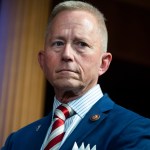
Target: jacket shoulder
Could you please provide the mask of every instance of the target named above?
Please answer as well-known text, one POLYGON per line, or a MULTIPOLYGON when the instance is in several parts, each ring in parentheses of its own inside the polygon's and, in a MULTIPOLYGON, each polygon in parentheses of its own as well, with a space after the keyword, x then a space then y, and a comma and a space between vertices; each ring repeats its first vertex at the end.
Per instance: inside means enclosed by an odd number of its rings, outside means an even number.
POLYGON ((14 132, 9 135, 2 150, 15 149, 13 150, 22 149, 31 149, 35 147, 37 147, 38 150, 45 137, 45 135, 47 131, 50 124, 50 120, 52 120, 48 118, 51 116, 47 116, 29 124, 14 132), (32 141, 31 143, 28 141, 32 141))

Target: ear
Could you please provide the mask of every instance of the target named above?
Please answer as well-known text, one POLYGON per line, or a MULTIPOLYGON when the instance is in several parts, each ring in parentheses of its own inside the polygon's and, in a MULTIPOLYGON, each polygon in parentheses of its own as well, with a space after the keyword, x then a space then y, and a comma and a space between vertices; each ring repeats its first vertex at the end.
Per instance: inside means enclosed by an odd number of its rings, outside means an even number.
POLYGON ((99 71, 99 76, 100 76, 105 73, 108 69, 112 60, 112 57, 111 53, 105 52, 107 53, 103 53, 101 59, 101 63, 99 71))
POLYGON ((45 59, 45 53, 42 49, 40 52, 39 50, 38 57, 38 61, 42 70, 44 71, 44 67, 45 61, 44 63, 45 59))

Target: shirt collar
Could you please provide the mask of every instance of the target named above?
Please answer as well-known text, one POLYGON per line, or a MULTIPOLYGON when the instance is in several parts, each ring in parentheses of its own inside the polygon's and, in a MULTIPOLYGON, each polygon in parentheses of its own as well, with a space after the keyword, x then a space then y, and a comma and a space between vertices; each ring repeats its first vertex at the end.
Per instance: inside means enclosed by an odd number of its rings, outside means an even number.
MULTIPOLYGON (((69 107, 70 106, 82 119, 85 115, 91 108, 103 95, 101 88, 99 84, 95 85, 93 88, 92 87, 89 91, 79 98, 76 99, 68 103, 69 107)), ((54 115, 54 111, 61 103, 55 98, 57 97, 54 97, 53 112, 54 115)))

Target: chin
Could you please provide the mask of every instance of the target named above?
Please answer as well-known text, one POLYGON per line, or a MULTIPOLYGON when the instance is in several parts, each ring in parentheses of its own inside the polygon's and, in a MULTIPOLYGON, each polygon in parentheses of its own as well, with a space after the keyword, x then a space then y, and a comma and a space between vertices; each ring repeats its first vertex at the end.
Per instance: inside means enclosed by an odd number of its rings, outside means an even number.
POLYGON ((65 90, 70 90, 79 89, 83 86, 80 82, 76 81, 71 81, 73 80, 69 81, 71 80, 65 80, 64 78, 64 80, 60 82, 61 81, 57 82, 54 82, 53 86, 60 89, 65 90))

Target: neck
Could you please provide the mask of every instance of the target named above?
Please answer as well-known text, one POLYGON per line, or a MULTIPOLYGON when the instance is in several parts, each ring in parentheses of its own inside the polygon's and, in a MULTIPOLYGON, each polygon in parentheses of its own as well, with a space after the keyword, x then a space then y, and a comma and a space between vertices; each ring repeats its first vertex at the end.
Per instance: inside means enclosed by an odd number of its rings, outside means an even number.
POLYGON ((71 89, 62 91, 62 88, 61 90, 55 89, 55 92, 57 100, 58 100, 62 103, 67 103, 76 99, 82 96, 83 95, 93 87, 94 86, 87 88, 81 88, 77 90, 78 89, 74 90, 76 89, 71 89))
POLYGON ((60 95, 56 94, 56 98, 62 103, 67 103, 76 99, 82 96, 84 94, 76 94, 72 91, 68 91, 64 92, 64 93, 60 95))

